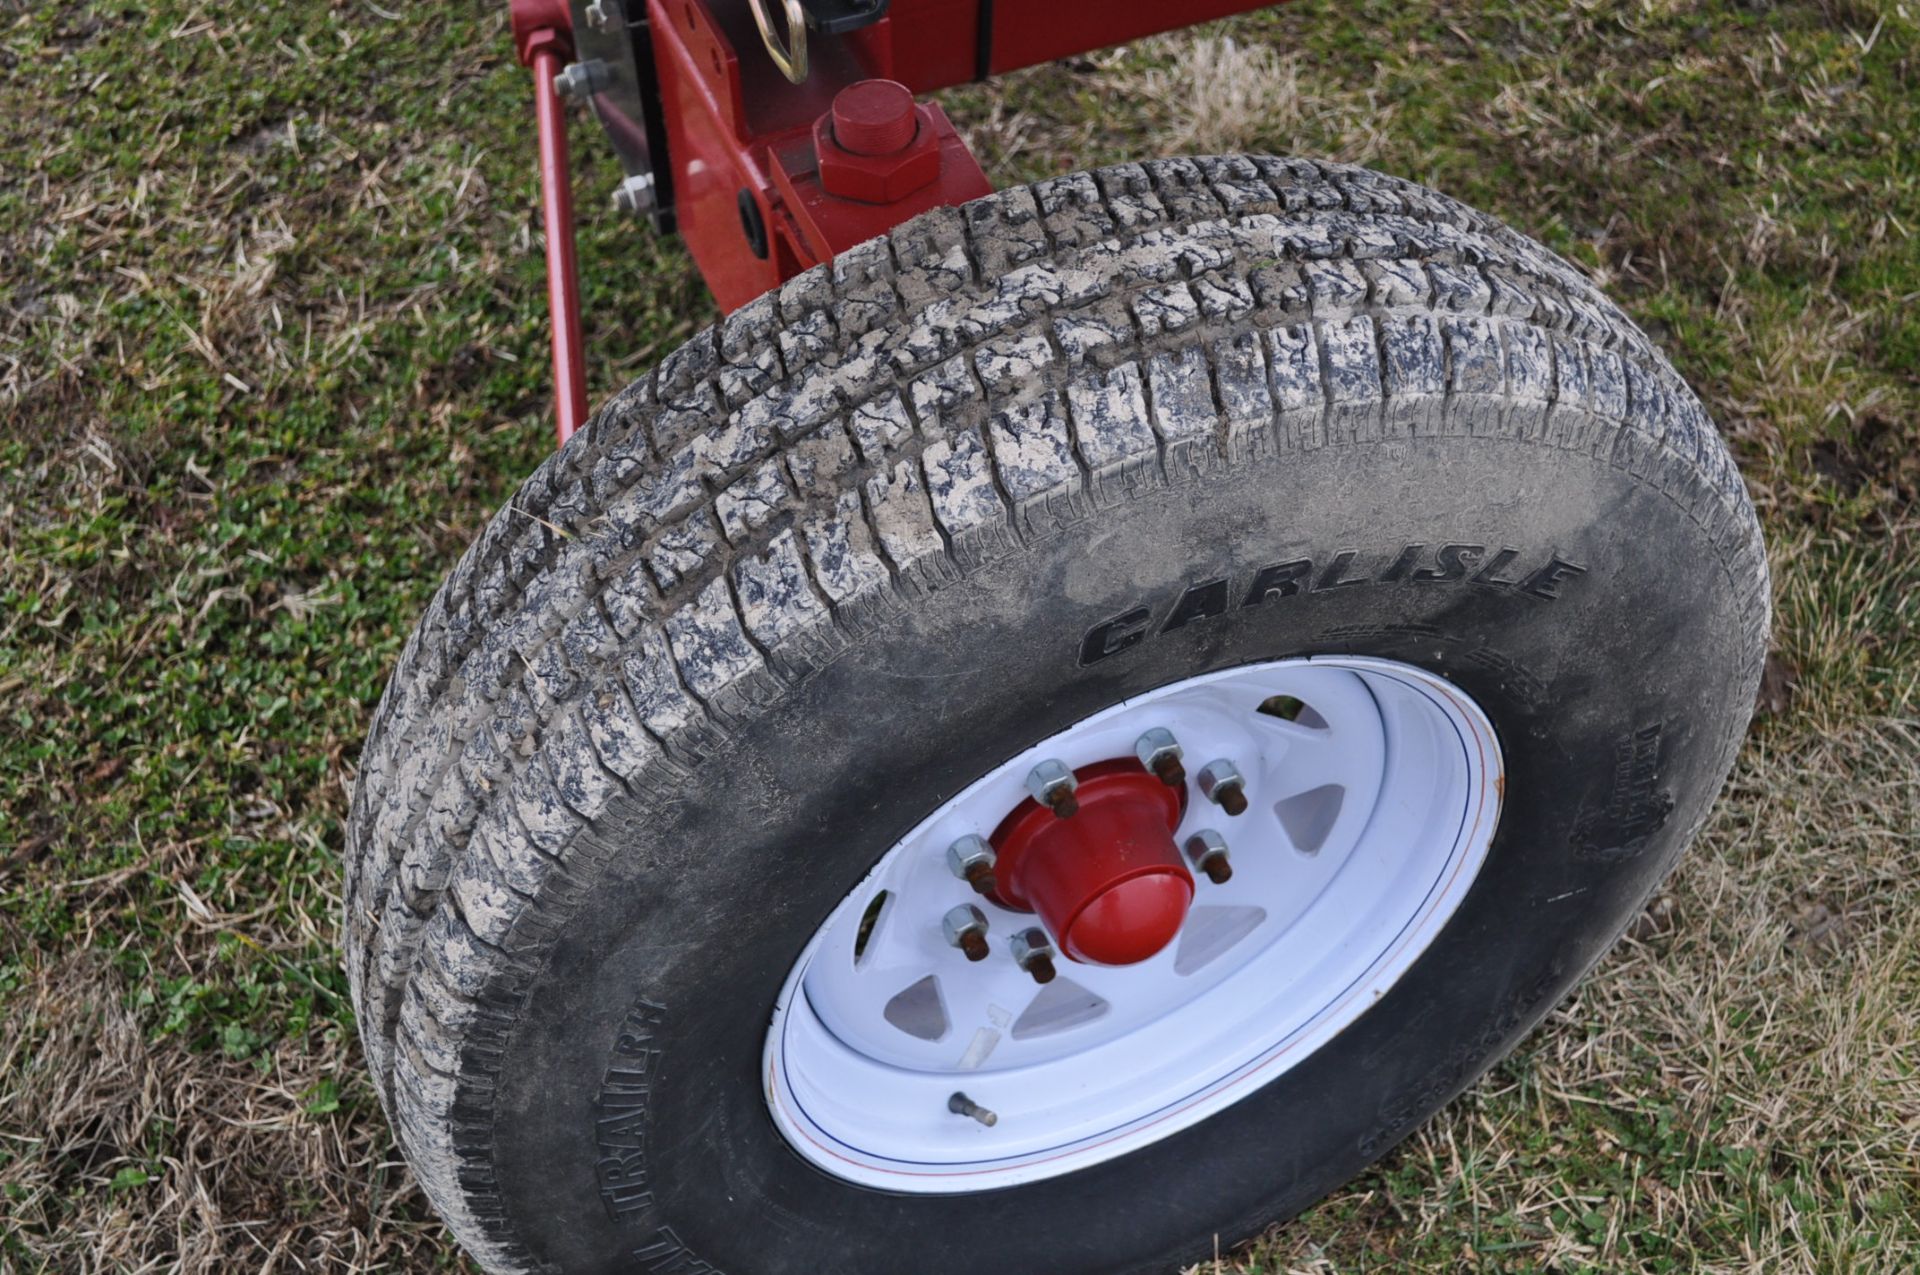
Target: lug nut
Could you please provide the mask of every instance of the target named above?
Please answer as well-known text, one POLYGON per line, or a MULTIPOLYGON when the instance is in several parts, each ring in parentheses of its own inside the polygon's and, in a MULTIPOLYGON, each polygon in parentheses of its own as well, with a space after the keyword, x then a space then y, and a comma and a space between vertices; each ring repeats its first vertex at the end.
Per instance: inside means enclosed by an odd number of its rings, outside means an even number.
POLYGON ((1053 964, 1054 948, 1046 933, 1038 927, 1031 927, 1013 936, 1011 943, 1011 950, 1017 964, 1034 978, 1035 982, 1043 985, 1052 981, 1056 972, 1053 964))
POLYGON ((947 863, 954 875, 968 883, 977 892, 983 895, 992 894, 997 884, 994 874, 996 855, 989 843, 976 834, 966 834, 951 844, 947 852, 947 863))
POLYGON ((1222 807, 1229 816, 1240 816, 1247 808, 1244 778, 1231 760, 1221 759, 1208 763, 1199 774, 1199 785, 1204 797, 1222 807))
POLYGON ((1135 743, 1136 755, 1142 764, 1168 787, 1178 788, 1186 783, 1186 773, 1182 764, 1183 750, 1171 732, 1164 728, 1155 727, 1144 732, 1135 743))
POLYGON ((975 1103, 964 1092, 956 1092, 949 1097, 948 1110, 955 1114, 968 1117, 987 1127, 992 1127, 997 1124, 998 1114, 975 1103))
POLYGON ((1079 811, 1076 796, 1077 780, 1072 771, 1057 759, 1048 759, 1035 766, 1027 777, 1026 786, 1036 800, 1051 809, 1059 818, 1070 818, 1079 811))
POLYGON ((1198 869, 1202 871, 1214 885, 1225 885, 1231 879, 1232 873, 1226 840, 1214 829, 1202 829, 1193 834, 1185 844, 1186 853, 1198 869))
POLYGON ((982 911, 972 904, 961 904, 950 909, 943 917, 943 932, 948 943, 962 951, 969 961, 979 962, 990 954, 986 937, 988 922, 982 911))

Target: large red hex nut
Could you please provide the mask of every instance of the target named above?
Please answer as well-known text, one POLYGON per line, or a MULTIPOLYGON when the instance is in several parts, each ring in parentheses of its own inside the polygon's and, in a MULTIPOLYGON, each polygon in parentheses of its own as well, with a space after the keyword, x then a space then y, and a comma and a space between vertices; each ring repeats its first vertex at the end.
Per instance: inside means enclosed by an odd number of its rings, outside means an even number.
POLYGON ((913 95, 904 85, 890 80, 869 79, 849 85, 836 95, 830 110, 833 139, 842 149, 863 156, 893 155, 907 148, 914 139, 918 124, 913 95))
POLYGON ((845 87, 836 96, 830 111, 820 117, 813 130, 821 187, 837 197, 877 204, 892 203, 931 184, 939 177, 941 165, 940 141, 931 111, 915 102, 911 90, 891 80, 864 80, 845 87))

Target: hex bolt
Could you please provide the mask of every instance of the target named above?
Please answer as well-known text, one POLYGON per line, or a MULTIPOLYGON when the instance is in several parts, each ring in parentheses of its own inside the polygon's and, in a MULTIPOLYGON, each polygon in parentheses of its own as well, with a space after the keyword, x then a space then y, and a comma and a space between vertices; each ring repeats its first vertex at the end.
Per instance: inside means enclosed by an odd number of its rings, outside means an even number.
POLYGON ((1145 731, 1135 743, 1136 755, 1142 764, 1168 787, 1179 788, 1186 783, 1186 772, 1182 764, 1183 750, 1171 732, 1164 728, 1156 727, 1145 731))
POLYGON ((604 32, 616 25, 620 19, 618 0, 593 0, 585 7, 585 16, 588 24, 593 30, 604 32))
POLYGON ((612 203, 617 210, 632 214, 642 214, 652 211, 655 205, 655 178, 651 172, 626 177, 613 192, 612 203))
POLYGON ((1221 834, 1212 829, 1201 829, 1188 838, 1184 848, 1191 861, 1216 885, 1224 885, 1231 879, 1232 873, 1227 844, 1221 834))
POLYGON ((1201 771, 1198 778, 1202 793, 1209 800, 1222 807, 1229 816, 1238 816, 1244 813, 1248 805, 1244 790, 1246 781, 1231 760, 1220 759, 1208 763, 1201 771))
POLYGON ((554 79, 555 90, 562 96, 583 101, 608 87, 611 82, 611 71, 607 64, 600 59, 588 59, 570 64, 554 79))
POLYGON ((1045 932, 1037 927, 1032 927, 1014 935, 1011 941, 1011 950, 1017 964, 1032 976, 1036 983, 1043 985, 1052 981, 1056 973, 1053 961, 1054 948, 1045 932))
POLYGON ((947 850, 947 864, 955 876, 965 881, 979 894, 988 895, 995 890, 997 883, 994 873, 997 857, 989 842, 976 834, 967 834, 954 841, 947 850))
POLYGON ((1070 818, 1079 811, 1076 797, 1077 779, 1071 770, 1062 762, 1056 759, 1047 759, 1034 767, 1027 777, 1026 786, 1035 799, 1052 810, 1059 818, 1070 818))
POLYGON ((955 1092, 949 1097, 948 1110, 955 1114, 968 1117, 989 1128, 996 1126, 998 1118, 996 1113, 975 1103, 963 1092, 955 1092))
POLYGON ((947 942, 962 951, 969 961, 977 962, 985 959, 990 954, 986 937, 988 922, 981 910, 972 904, 961 904, 950 909, 943 917, 943 931, 947 942))

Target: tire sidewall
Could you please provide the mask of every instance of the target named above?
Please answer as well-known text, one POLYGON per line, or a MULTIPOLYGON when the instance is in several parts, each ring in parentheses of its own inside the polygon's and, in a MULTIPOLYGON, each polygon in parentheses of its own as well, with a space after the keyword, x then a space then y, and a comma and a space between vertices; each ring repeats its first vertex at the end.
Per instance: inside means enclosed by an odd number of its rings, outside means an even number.
POLYGON ((602 864, 519 991, 516 1024, 488 1060, 497 1074, 493 1160, 512 1229, 540 1261, 571 1271, 1163 1271, 1301 1210, 1389 1149, 1532 1027, 1612 942, 1671 865, 1718 791, 1750 705, 1750 651, 1728 565, 1678 502, 1600 459, 1511 437, 1457 436, 1356 444, 1223 466, 1171 487, 1152 482, 913 600, 756 712, 722 723, 723 749, 687 763, 681 802, 615 801, 582 835, 581 862, 602 864), (1336 653, 1400 660, 1443 675, 1475 700, 1499 733, 1506 765, 1503 815, 1481 875, 1442 934, 1385 998, 1326 1046, 1218 1115, 1113 1162, 1014 1189, 947 1197, 891 1195, 833 1180, 788 1149, 766 1111, 760 1066, 771 1003, 815 929, 884 852, 931 809, 1016 751, 1122 699, 1192 676, 1263 660, 1336 653))

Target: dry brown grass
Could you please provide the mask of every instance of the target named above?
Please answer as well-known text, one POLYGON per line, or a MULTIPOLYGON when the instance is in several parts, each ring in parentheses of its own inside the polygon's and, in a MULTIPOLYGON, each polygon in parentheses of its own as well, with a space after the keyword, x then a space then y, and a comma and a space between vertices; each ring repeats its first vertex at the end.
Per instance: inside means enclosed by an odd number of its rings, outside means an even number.
MULTIPOLYGON (((1920 703, 1911 661, 1883 662, 1859 638, 1873 628, 1832 605, 1834 595, 1901 606, 1912 624, 1920 561, 1894 561, 1806 543, 1776 546, 1776 584, 1795 657, 1813 671, 1784 715, 1764 714, 1701 838, 1631 933, 1516 1057, 1415 1136, 1350 1196, 1334 1199, 1223 1271, 1327 1271, 1403 1265, 1440 1270, 1436 1255, 1458 1247, 1465 1217, 1497 1224, 1523 1269, 1650 1270, 1635 1234, 1660 1233, 1683 1258, 1676 1269, 1743 1275, 1765 1272, 1912 1272, 1920 1259, 1920 927, 1920 703), (1831 696, 1835 685, 1884 688, 1878 711, 1831 696)), ((1485 1263, 1488 1255, 1461 1248, 1463 1265, 1485 1263)))
POLYGON ((1165 120, 1156 141, 1168 153, 1212 154, 1254 150, 1288 149, 1285 139, 1311 134, 1320 143, 1314 154, 1347 162, 1366 163, 1380 154, 1394 123, 1395 107, 1375 90, 1328 90, 1325 84, 1302 83, 1303 53, 1221 34, 1165 36, 1141 45, 1140 54, 1157 63, 1117 77, 1120 91, 1144 97, 1159 106, 1165 120))
POLYGON ((83 951, 40 966, 0 1020, 0 1071, 6 1094, 0 1136, 10 1155, 0 1168, 7 1229, 16 1247, 0 1257, 0 1265, 87 1275, 144 1272, 250 1272, 418 1270, 441 1265, 446 1253, 436 1227, 420 1222, 421 1207, 380 1125, 316 1120, 311 1110, 320 1080, 348 1075, 357 1064, 328 1032, 289 1037, 258 1058, 239 1061, 150 1038, 134 988, 105 958, 83 951), (77 1215, 71 1206, 76 1196, 93 1202, 77 1215))

